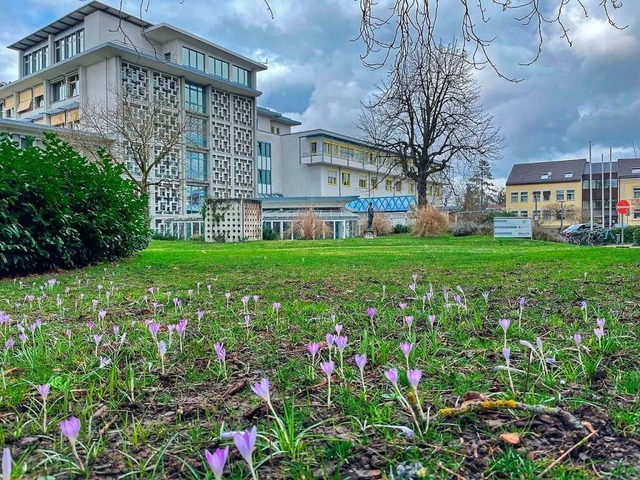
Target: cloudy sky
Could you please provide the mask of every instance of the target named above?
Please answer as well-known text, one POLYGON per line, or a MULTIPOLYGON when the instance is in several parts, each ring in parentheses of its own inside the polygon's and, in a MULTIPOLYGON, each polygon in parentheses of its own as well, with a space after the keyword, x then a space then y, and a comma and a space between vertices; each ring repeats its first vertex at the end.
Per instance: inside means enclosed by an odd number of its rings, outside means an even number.
MULTIPOLYGON (((627 1, 622 8, 613 12, 614 20, 625 30, 617 30, 609 26, 599 10, 593 10, 587 19, 573 0, 566 10, 565 20, 574 45, 570 48, 557 28, 546 26, 543 53, 534 65, 520 68, 517 63, 529 60, 535 55, 535 32, 519 25, 509 13, 493 12, 487 35, 498 37, 489 50, 504 74, 524 80, 518 83, 507 82, 488 69, 474 73, 482 89, 482 101, 486 110, 492 114, 505 139, 502 159, 493 165, 494 177, 505 179, 513 163, 586 157, 588 141, 593 141, 593 157, 599 159, 612 145, 615 158, 633 155, 633 145, 640 141, 640 2, 627 1)), ((171 23, 256 60, 268 62, 268 70, 259 75, 258 87, 263 93, 259 103, 302 121, 304 129, 323 128, 357 136, 356 124, 360 111, 360 103, 369 97, 385 74, 384 70, 373 71, 364 67, 360 59, 365 47, 357 38, 361 21, 358 0, 269 0, 275 15, 272 19, 262 0, 149 0, 149 11, 142 14, 148 21, 171 23)), ((85 3, 80 0, 0 0, 0 44, 8 45, 85 3)), ((4 48, 0 53, 0 81, 17 79, 17 53, 4 48)), ((459 33, 459 12, 442 10, 443 36, 448 40, 459 33)), ((139 13, 139 0, 124 0, 124 9, 131 13, 139 13)), ((102 0, 117 7, 120 0, 102 0)), ((459 2, 446 2, 450 9, 459 2)), ((379 0, 381 6, 391 0, 379 0)))

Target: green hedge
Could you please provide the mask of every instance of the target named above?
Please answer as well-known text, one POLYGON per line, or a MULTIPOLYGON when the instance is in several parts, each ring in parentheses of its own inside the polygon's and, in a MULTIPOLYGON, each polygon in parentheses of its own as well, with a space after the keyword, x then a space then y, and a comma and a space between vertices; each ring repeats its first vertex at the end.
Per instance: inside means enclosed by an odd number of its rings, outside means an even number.
POLYGON ((135 195, 134 183, 122 177, 123 166, 114 164, 106 154, 101 155, 98 161, 91 163, 53 135, 47 134, 42 147, 21 148, 6 135, 0 135, 0 276, 28 274, 58 268, 74 268, 92 263, 120 258, 147 247, 149 239, 147 197, 135 195))

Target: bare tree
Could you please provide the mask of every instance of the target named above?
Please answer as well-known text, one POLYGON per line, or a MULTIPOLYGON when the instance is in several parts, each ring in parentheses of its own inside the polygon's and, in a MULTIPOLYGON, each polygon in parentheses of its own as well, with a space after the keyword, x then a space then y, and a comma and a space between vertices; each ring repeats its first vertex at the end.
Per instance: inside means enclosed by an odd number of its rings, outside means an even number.
POLYGON ((189 115, 184 116, 176 110, 175 106, 158 97, 135 98, 126 94, 117 94, 108 102, 89 102, 80 110, 81 125, 79 130, 66 131, 60 134, 64 139, 85 153, 95 152, 97 146, 106 149, 116 161, 123 164, 125 173, 137 186, 139 193, 149 195, 149 188, 166 180, 166 175, 158 175, 155 171, 164 160, 170 160, 174 168, 179 168, 182 146, 191 133, 198 135, 205 135, 196 131, 199 124, 189 115))
POLYGON ((491 160, 497 157, 501 144, 501 138, 491 116, 483 112, 479 99, 479 89, 472 75, 472 68, 459 46, 455 42, 450 44, 418 44, 398 68, 392 70, 387 81, 383 83, 369 103, 364 107, 359 126, 367 142, 384 151, 390 152, 388 166, 389 171, 398 168, 409 178, 416 182, 419 207, 428 204, 427 190, 429 179, 439 181, 438 174, 448 168, 453 161, 474 163, 482 159, 491 160))
POLYGON ((622 7, 622 0, 598 0, 598 6, 587 7, 584 0, 460 0, 456 2, 442 2, 438 0, 392 0, 391 4, 374 0, 359 0, 361 12, 360 37, 365 45, 365 53, 362 58, 365 65, 374 68, 383 67, 391 58, 395 68, 401 67, 412 53, 415 45, 428 44, 435 45, 437 39, 446 33, 443 29, 453 25, 459 27, 463 50, 470 52, 468 59, 474 66, 481 68, 488 65, 501 77, 516 80, 504 76, 488 50, 498 37, 499 28, 496 24, 496 17, 508 15, 510 20, 534 31, 537 38, 533 57, 523 61, 519 65, 530 65, 538 59, 545 40, 549 35, 548 26, 555 27, 571 47, 572 43, 567 22, 571 5, 577 5, 585 17, 598 11, 613 28, 623 29, 627 26, 618 26, 611 15, 612 11, 622 7), (449 9, 444 15, 440 15, 441 6, 449 9), (446 27, 438 28, 446 22, 446 27))
POLYGON ((578 220, 580 217, 580 212, 576 209, 574 205, 564 205, 558 202, 549 204, 545 209, 549 212, 549 214, 552 220, 565 220, 569 221, 578 220))

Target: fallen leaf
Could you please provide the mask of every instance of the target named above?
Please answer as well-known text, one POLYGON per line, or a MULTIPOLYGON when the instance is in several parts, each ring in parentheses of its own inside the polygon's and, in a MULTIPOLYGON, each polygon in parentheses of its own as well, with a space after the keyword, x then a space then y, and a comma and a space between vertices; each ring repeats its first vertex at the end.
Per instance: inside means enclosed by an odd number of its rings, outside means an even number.
POLYGON ((513 445, 517 445, 521 442, 520 435, 517 433, 502 433, 499 437, 502 441, 508 444, 513 445))

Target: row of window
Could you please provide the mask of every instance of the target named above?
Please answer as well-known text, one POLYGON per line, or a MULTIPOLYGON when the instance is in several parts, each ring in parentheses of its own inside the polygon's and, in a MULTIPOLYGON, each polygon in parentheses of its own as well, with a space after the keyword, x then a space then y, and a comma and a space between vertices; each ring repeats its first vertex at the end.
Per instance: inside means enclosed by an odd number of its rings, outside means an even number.
POLYGON ((79 95, 80 91, 79 78, 78 73, 74 73, 58 79, 54 81, 50 82, 51 103, 53 103, 64 100, 68 98, 74 97, 79 95))
MULTIPOLYGON (((574 201, 576 197, 575 189, 557 189, 555 192, 555 201, 574 201)), ((512 192, 510 197, 511 203, 517 203, 519 202, 524 203, 529 202, 529 191, 523 192, 512 192)), ((534 201, 541 201, 546 202, 551 201, 552 195, 550 189, 545 191, 536 191, 532 192, 534 201)))
POLYGON ((205 63, 205 55, 202 53, 187 47, 183 47, 182 52, 182 61, 183 65, 190 67, 202 72, 249 87, 251 86, 251 72, 243 68, 233 65, 231 65, 227 62, 210 56, 208 68, 205 63))
POLYGON ((23 56, 23 75, 25 76, 40 71, 48 66, 48 59, 49 47, 45 46, 41 48, 23 56))
MULTIPOLYGON (((391 192, 402 193, 402 181, 395 181, 392 179, 387 178, 385 181, 385 190, 391 192)), ((327 178, 327 184, 331 186, 338 186, 338 171, 335 169, 328 169, 327 178)), ((351 172, 341 172, 341 176, 340 180, 343 187, 351 187, 351 172)), ((368 188, 369 180, 366 175, 360 175, 358 179, 358 188, 366 190, 368 188)), ((371 177, 371 187, 373 190, 377 189, 379 185, 377 177, 371 177)), ((409 194, 415 194, 415 185, 413 182, 409 182, 409 194)), ((429 185, 430 193, 428 194, 434 194, 433 185, 429 185)))
POLYGON ((80 29, 54 42, 54 63, 57 63, 61 61, 72 57, 84 51, 84 29, 80 29))
MULTIPOLYGON (((606 189, 610 188, 618 188, 618 179, 612 178, 614 179, 604 179, 604 188, 606 189)), ((592 181, 593 189, 603 189, 603 184, 602 179, 596 179, 592 181)), ((583 190, 589 190, 589 180, 583 180, 582 185, 583 190)))
POLYGON ((310 151, 312 155, 321 154, 319 153, 332 157, 336 157, 352 161, 375 163, 380 157, 373 152, 364 149, 353 147, 343 144, 325 141, 319 146, 318 141, 310 141, 310 151), (322 147, 322 152, 319 151, 319 147, 322 147))
MULTIPOLYGON (((13 96, 7 97, 2 104, 2 111, 0 111, 0 117, 9 118, 13 118, 16 112, 22 113, 41 108, 45 106, 44 93, 44 85, 40 84, 33 88, 27 89, 18 93, 18 104, 16 110, 13 96)), ((77 72, 76 72, 50 82, 50 101, 53 103, 73 97, 78 96, 80 92, 79 83, 79 77, 77 72)))

